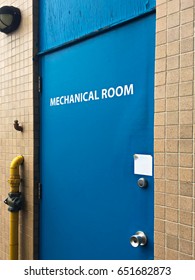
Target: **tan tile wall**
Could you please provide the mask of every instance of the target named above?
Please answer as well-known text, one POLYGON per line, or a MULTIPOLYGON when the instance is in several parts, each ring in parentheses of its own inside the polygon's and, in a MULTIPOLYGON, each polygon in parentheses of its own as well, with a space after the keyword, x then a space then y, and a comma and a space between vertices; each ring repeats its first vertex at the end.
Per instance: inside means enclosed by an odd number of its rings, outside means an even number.
POLYGON ((19 255, 20 259, 33 259, 33 204, 34 180, 33 176, 34 170, 34 161, 33 157, 34 149, 33 116, 33 28, 32 24, 33 20, 32 16, 33 12, 32 1, 26 0, 4 1, 0 0, 0 7, 7 5, 12 5, 19 8, 22 13, 22 21, 18 30, 9 35, 5 35, 4 33, 0 33, 0 259, 8 259, 9 235, 9 213, 6 206, 3 202, 9 191, 9 183, 8 185, 10 163, 14 157, 20 154, 24 156, 24 164, 21 169, 23 181, 21 185, 21 189, 25 198, 24 208, 20 213, 20 236, 19 255), (13 127, 13 123, 17 118, 24 129, 23 133, 16 131, 13 127))
POLYGON ((157 0, 156 43, 155 104, 155 208, 155 259, 195 259, 195 213, 194 170, 195 159, 194 155, 195 141, 194 126, 195 128, 194 109, 194 19, 195 4, 194 0, 157 0))

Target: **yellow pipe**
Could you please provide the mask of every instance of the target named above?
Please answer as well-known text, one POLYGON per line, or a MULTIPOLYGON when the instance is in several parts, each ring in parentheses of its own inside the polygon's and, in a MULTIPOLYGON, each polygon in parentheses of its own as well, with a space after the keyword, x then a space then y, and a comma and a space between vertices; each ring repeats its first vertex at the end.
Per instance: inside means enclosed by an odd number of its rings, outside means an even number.
POLYGON ((18 260, 18 228, 19 212, 10 212, 10 232, 9 249, 9 259, 12 260, 18 260))
MULTIPOLYGON (((12 260, 17 260, 18 258, 18 228, 19 212, 17 211, 15 212, 10 212, 10 233, 9 252, 9 259, 12 260)), ((24 159, 23 156, 16 156, 12 161, 10 167, 10 177, 9 181, 10 187, 10 193, 19 193, 19 187, 21 179, 20 180, 19 170, 19 166, 23 163, 24 159)))
POLYGON ((23 164, 24 158, 23 156, 18 156, 14 158, 11 163, 10 168, 10 177, 9 181, 10 185, 10 192, 15 192, 13 193, 19 192, 20 179, 19 170, 19 165, 23 164))

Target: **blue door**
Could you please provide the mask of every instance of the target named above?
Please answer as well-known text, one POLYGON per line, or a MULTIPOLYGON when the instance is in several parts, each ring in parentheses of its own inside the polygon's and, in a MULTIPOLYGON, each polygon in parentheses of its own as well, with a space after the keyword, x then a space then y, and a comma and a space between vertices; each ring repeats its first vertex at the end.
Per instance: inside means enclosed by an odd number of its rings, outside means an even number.
POLYGON ((153 157, 154 74, 155 20, 155 14, 153 13, 114 28, 97 36, 92 37, 43 56, 41 60, 43 81, 41 101, 41 168, 42 194, 40 212, 40 259, 135 259, 153 259, 154 206, 153 157), (130 244, 131 237, 138 231, 143 231, 147 237, 147 243, 143 246, 135 244, 139 239, 130 244), (138 186, 139 178, 144 178, 147 183, 146 187, 138 186))

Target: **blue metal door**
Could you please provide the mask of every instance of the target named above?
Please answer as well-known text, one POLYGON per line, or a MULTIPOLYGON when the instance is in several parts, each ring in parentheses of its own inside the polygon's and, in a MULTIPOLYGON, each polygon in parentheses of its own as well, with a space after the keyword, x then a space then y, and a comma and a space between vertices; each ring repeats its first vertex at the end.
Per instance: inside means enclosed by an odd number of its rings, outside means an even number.
POLYGON ((149 162, 139 162, 139 166, 135 166, 138 155, 146 158, 153 155, 154 72, 155 17, 153 13, 116 27, 111 30, 48 54, 42 57, 43 88, 41 100, 41 164, 42 194, 40 214, 40 259, 153 259, 153 233, 154 229, 153 174, 152 166, 143 166, 153 164, 149 162), (143 231, 147 237, 147 244, 136 248, 130 245, 130 238, 138 231, 143 231), (146 188, 139 187, 137 182, 140 177, 144 177, 148 183, 146 188))

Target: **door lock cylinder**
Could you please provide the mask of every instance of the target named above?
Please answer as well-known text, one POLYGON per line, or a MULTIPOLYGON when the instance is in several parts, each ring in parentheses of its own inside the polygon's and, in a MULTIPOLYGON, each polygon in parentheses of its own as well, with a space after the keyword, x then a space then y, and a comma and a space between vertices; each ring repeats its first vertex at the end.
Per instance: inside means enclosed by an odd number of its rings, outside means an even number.
POLYGON ((141 178, 139 179, 138 179, 137 183, 140 188, 144 188, 147 187, 148 183, 148 182, 145 178, 141 178))

